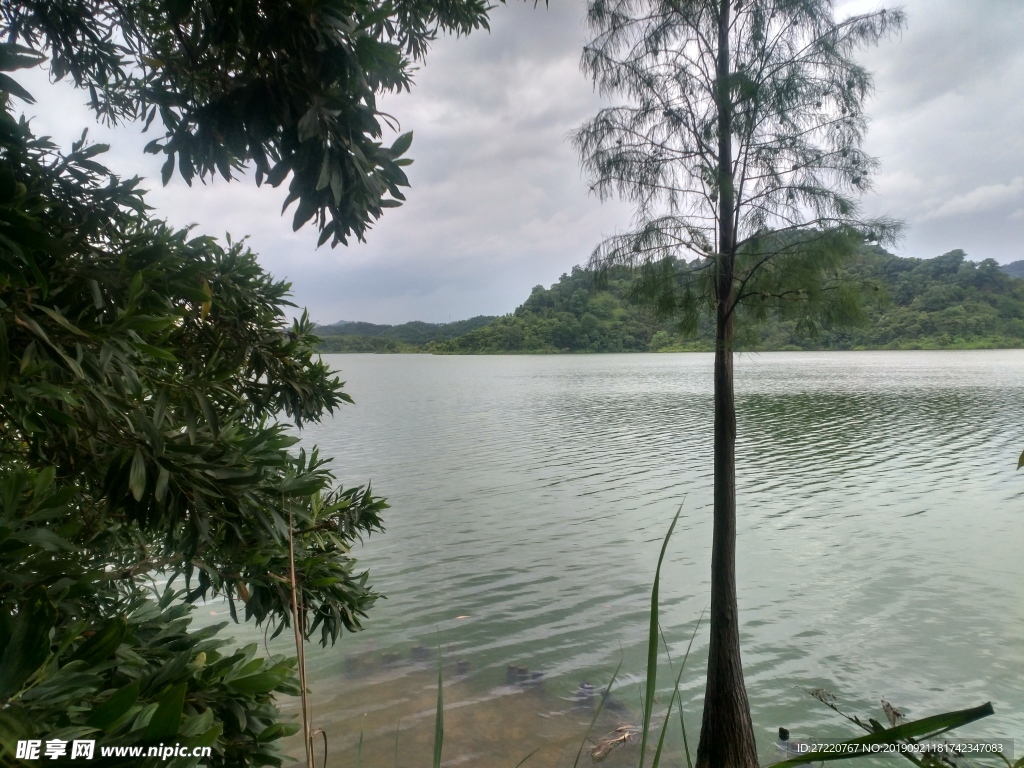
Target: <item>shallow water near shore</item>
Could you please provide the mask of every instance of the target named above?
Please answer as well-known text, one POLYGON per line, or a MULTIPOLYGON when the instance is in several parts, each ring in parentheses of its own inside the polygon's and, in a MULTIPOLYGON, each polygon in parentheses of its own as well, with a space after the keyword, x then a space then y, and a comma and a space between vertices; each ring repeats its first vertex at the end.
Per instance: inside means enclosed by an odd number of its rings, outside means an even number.
MULTIPOLYGON (((639 720, 650 590, 660 543, 679 504, 684 507, 663 568, 660 617, 674 663, 681 657, 709 596, 712 398, 710 354, 525 357, 326 356, 357 403, 303 432, 303 443, 318 444, 346 485, 367 482, 390 501, 386 531, 355 551, 382 594, 360 633, 308 656, 315 725, 329 733, 330 765, 353 765, 361 732, 364 765, 409 768, 430 765, 439 647, 445 680, 445 765, 513 766, 539 747, 527 766, 571 766, 593 710, 578 695, 583 681, 600 689, 623 662, 612 695, 616 703, 594 728, 594 739, 639 720), (509 665, 531 670, 530 685, 509 677, 509 665)), ((1024 597, 1024 474, 1013 471, 1024 442, 1024 351, 971 352, 762 353, 738 358, 738 580, 744 668, 762 763, 780 758, 771 747, 779 725, 801 738, 837 738, 858 734, 798 687, 831 689, 848 712, 881 719, 881 696, 913 718, 992 700, 997 715, 963 730, 963 737, 1024 737, 1024 597)), ((700 626, 681 686, 692 747, 698 738, 707 625, 700 626)), ((625 743, 603 765, 636 765, 638 747, 625 743)), ((672 677, 663 653, 657 712, 669 702, 672 677)), ((683 764, 676 722, 670 765, 683 764)))

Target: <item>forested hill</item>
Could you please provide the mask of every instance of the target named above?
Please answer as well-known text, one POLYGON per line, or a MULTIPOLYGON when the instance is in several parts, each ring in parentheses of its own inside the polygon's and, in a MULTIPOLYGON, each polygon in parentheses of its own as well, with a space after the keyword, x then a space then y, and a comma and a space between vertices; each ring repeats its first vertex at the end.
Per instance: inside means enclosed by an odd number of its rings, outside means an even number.
POLYGON ((318 325, 315 330, 322 340, 318 348, 322 352, 420 352, 428 343, 446 340, 462 335, 493 322, 499 318, 492 316, 478 316, 465 320, 441 324, 435 324, 416 321, 398 325, 379 325, 363 322, 342 322, 330 325, 318 325))
MULTIPOLYGON (((959 249, 931 259, 900 258, 876 248, 869 251, 849 271, 850 278, 878 281, 884 301, 868 309, 868 323, 851 329, 822 330, 815 339, 797 334, 794 322, 767 321, 760 329, 760 343, 754 345, 762 350, 999 348, 1024 346, 1024 280, 1009 276, 995 261, 970 262, 959 249)), ((427 344, 425 351, 460 354, 704 350, 711 348, 711 330, 708 326, 695 338, 683 339, 673 331, 672 323, 655 320, 650 311, 627 299, 630 278, 625 272, 612 275, 605 290, 595 290, 591 272, 577 268, 549 288, 535 287, 530 296, 515 312, 459 336, 427 344)))

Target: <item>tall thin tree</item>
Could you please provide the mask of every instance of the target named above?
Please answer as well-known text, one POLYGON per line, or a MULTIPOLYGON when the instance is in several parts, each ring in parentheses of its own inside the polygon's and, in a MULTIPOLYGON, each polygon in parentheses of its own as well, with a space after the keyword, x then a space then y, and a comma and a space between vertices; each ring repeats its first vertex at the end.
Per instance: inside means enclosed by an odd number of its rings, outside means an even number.
POLYGON ((736 509, 735 472, 736 416, 732 368, 738 315, 763 316, 773 310, 809 323, 857 314, 856 290, 836 279, 838 266, 864 241, 892 240, 900 226, 894 219, 863 219, 855 197, 867 189, 878 162, 860 150, 867 122, 862 108, 873 87, 870 74, 852 58, 857 50, 901 30, 906 20, 901 10, 884 10, 837 20, 832 0, 589 0, 588 21, 595 37, 584 51, 582 66, 602 94, 625 96, 626 104, 602 110, 573 135, 594 189, 603 199, 617 194, 635 204, 634 229, 606 240, 593 254, 593 266, 625 263, 640 267, 640 288, 664 313, 674 313, 687 328, 708 314, 716 326, 714 377, 714 496, 709 659, 701 734, 697 754, 697 768, 752 767, 759 764, 741 664, 735 569, 736 509))

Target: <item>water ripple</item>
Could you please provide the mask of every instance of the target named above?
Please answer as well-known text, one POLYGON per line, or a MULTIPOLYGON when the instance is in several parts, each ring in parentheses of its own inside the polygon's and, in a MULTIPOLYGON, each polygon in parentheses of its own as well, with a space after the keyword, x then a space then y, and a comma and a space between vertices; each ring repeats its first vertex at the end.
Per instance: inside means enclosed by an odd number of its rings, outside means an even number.
MULTIPOLYGON (((374 537, 357 553, 388 600, 373 607, 366 632, 342 643, 349 658, 376 658, 417 645, 437 647, 470 666, 464 685, 474 701, 495 701, 509 663, 543 671, 546 688, 569 693, 580 680, 605 680, 621 657, 626 681, 642 676, 649 592, 661 539, 684 496, 685 506, 664 570, 662 623, 674 657, 680 656, 708 597, 711 496, 711 358, 708 354, 531 357, 329 356, 358 403, 303 436, 337 458, 336 471, 347 484, 368 481, 390 500, 386 535, 374 537)), ((843 732, 834 715, 793 687, 826 687, 841 693, 851 710, 870 715, 882 695, 918 714, 994 700, 1001 712, 971 733, 1024 737, 1024 693, 1016 683, 1024 669, 1024 527, 1018 515, 1024 482, 1013 470, 1024 439, 1024 354, 1017 352, 872 353, 774 353, 743 357, 737 361, 739 541, 739 593, 748 690, 759 735, 791 723, 817 735, 843 732)), ((369 701, 397 697, 394 674, 349 680, 337 652, 314 655, 319 679, 356 684, 369 701)), ((689 714, 699 711, 706 648, 700 631, 683 691, 689 714)))

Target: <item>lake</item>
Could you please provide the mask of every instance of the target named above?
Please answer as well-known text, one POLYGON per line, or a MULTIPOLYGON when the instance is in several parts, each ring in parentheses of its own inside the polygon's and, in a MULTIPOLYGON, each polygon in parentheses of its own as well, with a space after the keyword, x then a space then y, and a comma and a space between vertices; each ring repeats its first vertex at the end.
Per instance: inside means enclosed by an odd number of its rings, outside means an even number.
MULTIPOLYGON (((382 594, 361 632, 309 657, 315 724, 328 732, 332 764, 353 765, 361 733, 364 766, 429 766, 440 647, 445 685, 445 765, 514 766, 538 747, 527 766, 571 766, 591 716, 590 687, 600 691, 621 661, 611 709, 595 725, 594 738, 639 719, 650 592, 660 544, 678 507, 683 509, 662 570, 661 621, 674 664, 697 629, 681 686, 691 747, 696 749, 708 627, 696 625, 709 600, 711 519, 712 355, 700 354, 489 357, 328 355, 356 402, 302 437, 331 457, 344 484, 366 483, 390 500, 386 531, 355 551, 382 594)), ((1021 515, 1024 473, 1014 471, 1024 440, 1024 352, 1018 351, 763 353, 738 357, 738 582, 744 668, 762 763, 778 759, 771 746, 779 725, 806 739, 860 735, 847 723, 799 688, 827 688, 848 713, 884 720, 878 701, 883 697, 913 718, 992 701, 998 714, 963 730, 963 737, 1024 737, 1024 527, 1021 515)), ((667 706, 673 681, 663 652, 657 710, 667 706)), ((623 746, 605 765, 636 765, 637 747, 623 746)), ((673 765, 681 764, 678 722, 670 742, 673 765)))

